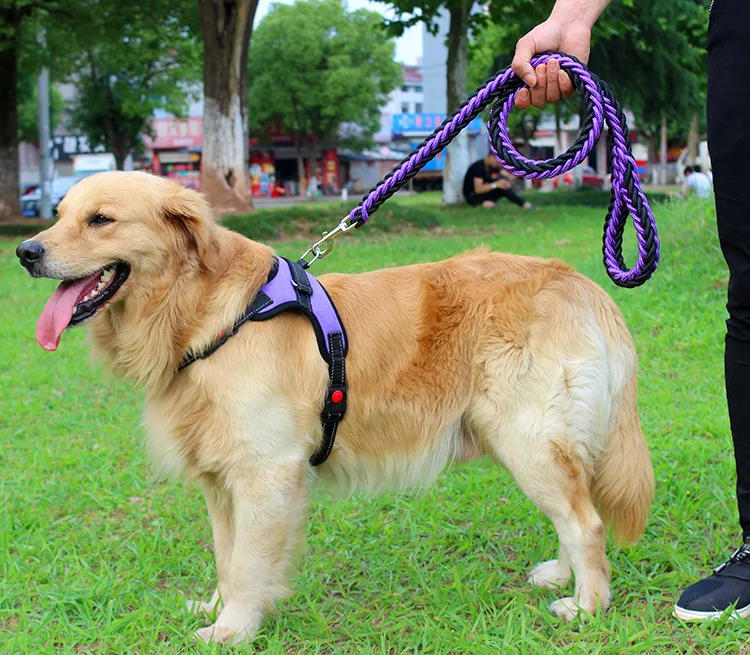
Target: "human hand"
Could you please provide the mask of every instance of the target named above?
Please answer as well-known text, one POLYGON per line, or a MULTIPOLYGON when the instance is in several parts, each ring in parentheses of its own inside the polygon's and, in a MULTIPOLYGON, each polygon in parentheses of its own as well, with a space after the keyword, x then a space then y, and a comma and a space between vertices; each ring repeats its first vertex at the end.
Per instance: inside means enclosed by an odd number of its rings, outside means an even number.
POLYGON ((584 63, 588 62, 590 51, 591 29, 586 23, 566 21, 551 17, 536 27, 518 41, 512 65, 513 70, 531 89, 520 89, 515 101, 516 108, 526 109, 530 106, 541 108, 548 102, 555 102, 563 98, 570 98, 576 91, 568 75, 560 69, 559 61, 551 58, 547 64, 541 64, 534 69, 529 62, 535 54, 547 51, 560 51, 574 56, 584 63))
POLYGON ((495 184, 497 188, 504 190, 509 190, 512 186, 512 182, 509 181, 505 179, 501 179, 497 181, 496 180, 495 184))

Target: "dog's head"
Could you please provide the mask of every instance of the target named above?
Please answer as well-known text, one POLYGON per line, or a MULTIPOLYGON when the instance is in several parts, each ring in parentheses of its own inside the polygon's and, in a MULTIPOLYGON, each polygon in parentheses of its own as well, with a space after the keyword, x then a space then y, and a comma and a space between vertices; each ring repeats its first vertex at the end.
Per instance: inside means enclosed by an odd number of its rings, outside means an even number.
POLYGON ((19 245, 16 251, 21 263, 32 276, 58 279, 62 282, 46 304, 37 324, 37 340, 46 350, 55 350, 64 328, 80 325, 114 303, 123 301, 136 287, 150 284, 166 275, 178 275, 182 267, 204 261, 211 239, 213 224, 210 208, 203 196, 172 181, 143 173, 109 172, 85 178, 72 187, 58 208, 59 219, 53 226, 19 245))

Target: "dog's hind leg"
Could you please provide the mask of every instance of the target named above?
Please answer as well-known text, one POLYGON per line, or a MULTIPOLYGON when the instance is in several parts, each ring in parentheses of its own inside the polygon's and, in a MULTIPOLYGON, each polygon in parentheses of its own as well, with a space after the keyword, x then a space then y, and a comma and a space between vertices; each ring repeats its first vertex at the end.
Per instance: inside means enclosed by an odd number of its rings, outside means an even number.
POLYGON ((557 615, 567 620, 573 619, 580 610, 593 614, 597 609, 605 610, 609 603, 609 566, 606 555, 604 526, 592 502, 586 472, 580 462, 564 448, 554 442, 540 443, 535 439, 523 440, 503 444, 502 452, 496 454, 514 476, 521 489, 553 522, 560 540, 560 554, 557 560, 542 563, 531 571, 531 581, 540 586, 564 586, 569 581, 571 567, 575 578, 575 592, 573 596, 555 601, 549 608, 557 615))
POLYGON ((203 480, 201 486, 207 506, 212 528, 218 583, 212 597, 209 602, 194 600, 187 601, 187 609, 192 613, 205 615, 213 618, 220 609, 228 591, 229 569, 234 538, 231 496, 219 483, 212 480, 203 480))
POLYGON ((197 636, 207 642, 238 643, 252 637, 275 601, 287 592, 285 577, 294 551, 303 533, 302 528, 307 506, 307 462, 275 463, 263 467, 257 466, 233 474, 233 479, 226 482, 231 494, 231 510, 233 537, 226 584, 226 593, 222 593, 223 608, 214 624, 198 631, 197 636))

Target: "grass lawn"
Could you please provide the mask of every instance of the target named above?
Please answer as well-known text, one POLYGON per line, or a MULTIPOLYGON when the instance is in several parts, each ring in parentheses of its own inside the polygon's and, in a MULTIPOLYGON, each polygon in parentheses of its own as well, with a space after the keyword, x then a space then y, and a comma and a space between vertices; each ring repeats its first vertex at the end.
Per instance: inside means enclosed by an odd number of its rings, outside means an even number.
MULTIPOLYGON (((316 492, 308 530, 308 548, 295 579, 297 594, 281 603, 254 643, 236 652, 384 654, 613 653, 748 653, 748 623, 722 621, 702 626, 686 626, 671 616, 671 606, 683 588, 726 558, 738 543, 733 466, 723 390, 722 367, 725 271, 716 240, 712 206, 700 201, 655 205, 662 243, 662 263, 653 280, 638 290, 619 290, 606 277, 600 258, 603 207, 549 206, 528 214, 504 204, 502 211, 441 210, 436 195, 391 200, 380 212, 434 214, 441 226, 382 231, 376 214, 371 225, 340 238, 333 257, 316 265, 315 271, 358 271, 443 258, 484 244, 496 250, 562 258, 602 284, 618 302, 634 335, 641 359, 641 418, 652 450, 657 482, 655 502, 644 539, 636 547, 610 547, 613 600, 609 613, 591 620, 562 625, 545 607, 564 593, 532 588, 524 581, 531 566, 556 555, 556 540, 550 522, 518 491, 509 475, 485 460, 448 471, 429 492, 336 500, 322 488, 316 492)), ((13 255, 17 239, 0 239, 0 466, 0 653, 169 653, 220 652, 220 647, 198 645, 191 635, 203 622, 182 612, 185 597, 210 597, 215 578, 208 519, 199 492, 174 479, 160 480, 150 468, 140 424, 141 393, 89 362, 85 329, 64 334, 59 352, 45 353, 34 341, 35 320, 56 283, 27 278, 13 255)), ((298 257, 310 241, 299 239, 276 243, 280 254, 298 257)))

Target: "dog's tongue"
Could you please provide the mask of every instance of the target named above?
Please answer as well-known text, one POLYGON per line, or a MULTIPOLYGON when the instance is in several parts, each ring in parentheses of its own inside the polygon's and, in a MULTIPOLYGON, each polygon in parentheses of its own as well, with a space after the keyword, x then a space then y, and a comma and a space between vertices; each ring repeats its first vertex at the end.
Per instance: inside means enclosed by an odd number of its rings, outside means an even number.
POLYGON ((63 281, 48 300, 38 320, 36 328, 36 337, 38 342, 45 350, 52 351, 57 349, 61 334, 68 325, 73 315, 74 307, 77 301, 90 285, 99 279, 100 273, 96 273, 88 277, 72 282, 63 281))

